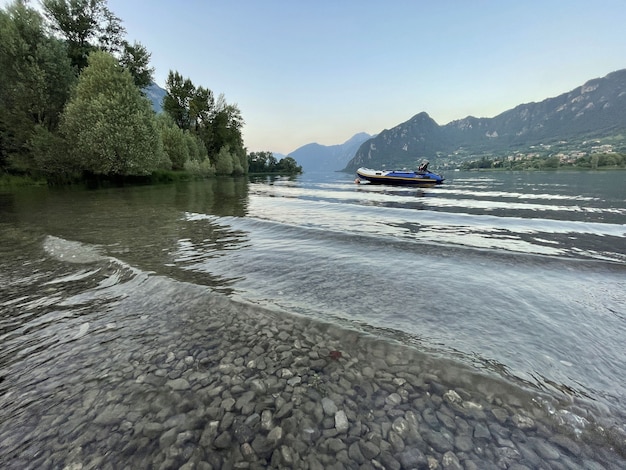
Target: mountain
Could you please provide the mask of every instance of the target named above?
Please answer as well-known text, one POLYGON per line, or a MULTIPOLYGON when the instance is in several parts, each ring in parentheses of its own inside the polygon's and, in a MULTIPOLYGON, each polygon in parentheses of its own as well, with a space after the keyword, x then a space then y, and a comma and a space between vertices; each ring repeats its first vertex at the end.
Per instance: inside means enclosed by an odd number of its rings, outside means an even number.
POLYGON ((354 155, 361 144, 372 136, 366 133, 358 133, 342 144, 326 146, 316 143, 307 144, 288 154, 288 156, 294 158, 298 164, 302 166, 304 171, 341 170, 354 155))
POLYGON ((353 171, 362 165, 375 168, 414 167, 423 159, 428 159, 436 163, 465 157, 470 158, 482 155, 495 156, 527 151, 538 146, 548 147, 555 142, 580 142, 611 137, 614 144, 626 147, 626 69, 611 73, 605 77, 591 80, 571 91, 537 103, 521 104, 492 118, 478 118, 470 116, 440 126, 425 112, 420 113, 409 120, 362 143, 351 160, 345 166, 345 171, 353 171))
POLYGON ((153 82, 145 88, 143 90, 146 95, 151 102, 154 110, 156 113, 160 113, 162 110, 162 102, 167 92, 156 84, 153 82))

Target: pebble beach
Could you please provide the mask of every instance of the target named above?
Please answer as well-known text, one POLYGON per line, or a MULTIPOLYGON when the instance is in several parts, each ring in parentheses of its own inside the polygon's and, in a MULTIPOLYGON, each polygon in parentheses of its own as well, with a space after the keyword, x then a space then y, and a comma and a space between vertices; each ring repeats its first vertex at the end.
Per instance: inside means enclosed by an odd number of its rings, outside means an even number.
POLYGON ((152 302, 136 305, 131 297, 114 303, 119 321, 111 322, 111 311, 78 324, 57 346, 48 345, 48 352, 5 367, 0 453, 4 468, 66 469, 70 470, 140 468, 169 469, 258 469, 262 468, 349 469, 625 469, 624 435, 601 428, 585 410, 570 402, 566 410, 535 393, 415 348, 359 331, 259 309, 198 288, 177 290, 185 295, 165 295, 164 281, 151 277, 152 302), (32 372, 46 369, 45 378, 32 372))

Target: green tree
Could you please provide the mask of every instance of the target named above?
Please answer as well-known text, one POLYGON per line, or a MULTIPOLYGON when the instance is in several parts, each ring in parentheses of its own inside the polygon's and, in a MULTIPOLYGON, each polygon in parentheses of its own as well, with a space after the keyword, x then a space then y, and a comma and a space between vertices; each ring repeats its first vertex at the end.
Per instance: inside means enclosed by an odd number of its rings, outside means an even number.
POLYGON ((237 151, 243 148, 242 128, 245 122, 237 105, 233 105, 227 104, 223 95, 219 95, 211 121, 210 132, 205 141, 210 155, 215 153, 225 146, 229 146, 230 149, 237 151))
POLYGON ((94 174, 111 175, 144 175, 156 170, 163 161, 163 149, 156 122, 150 103, 137 88, 130 73, 119 65, 117 61, 111 54, 97 51, 89 56, 88 65, 81 75, 74 93, 63 114, 60 128, 75 161, 80 169, 94 174))
POLYGON ((73 65, 80 71, 87 66, 88 55, 95 49, 101 49, 113 53, 120 53, 124 42, 123 38, 125 31, 120 19, 113 14, 108 8, 106 0, 42 0, 41 4, 52 30, 61 35, 67 42, 69 56, 73 65))
POLYGON ((151 55, 143 45, 135 41, 132 45, 125 41, 124 40, 122 53, 120 59, 120 64, 130 72, 133 77, 135 85, 139 88, 143 89, 152 83, 153 78, 154 68, 150 66, 150 61, 151 55))
POLYGON ((185 79, 181 74, 170 70, 166 82, 166 89, 167 93, 163 100, 163 111, 169 115, 174 121, 178 127, 184 130, 188 130, 191 126, 190 109, 190 104, 195 92, 195 87, 190 79, 185 79))
POLYGON ((286 157, 281 159, 278 163, 277 167, 279 172, 289 174, 296 174, 302 172, 302 167, 297 164, 296 160, 291 157, 286 157))
POLYGON ((19 166, 28 169, 32 164, 26 156, 36 127, 40 126, 49 131, 55 131, 59 121, 59 116, 69 95, 70 89, 75 80, 63 43, 46 35, 42 16, 35 10, 28 7, 24 1, 17 0, 0 11, 0 166, 6 166, 9 157, 19 166), (23 161, 16 163, 16 159, 23 161))
POLYGON ((175 170, 179 170, 183 169, 185 164, 189 159, 189 148, 188 148, 185 136, 184 131, 176 126, 168 126, 161 129, 161 137, 164 150, 171 162, 171 168, 175 170))
POLYGON ((266 172, 267 166, 268 156, 271 155, 271 152, 251 152, 248 156, 248 161, 249 171, 253 173, 261 173, 266 172))
POLYGON ((228 146, 224 146, 219 152, 216 158, 215 168, 217 174, 222 175, 229 175, 233 173, 234 167, 233 162, 234 160, 232 155, 228 146))

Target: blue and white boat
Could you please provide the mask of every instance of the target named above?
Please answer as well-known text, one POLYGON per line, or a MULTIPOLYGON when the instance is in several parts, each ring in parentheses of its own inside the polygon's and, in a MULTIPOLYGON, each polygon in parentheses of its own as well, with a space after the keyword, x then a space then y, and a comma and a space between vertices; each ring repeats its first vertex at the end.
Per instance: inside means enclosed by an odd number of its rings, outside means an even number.
POLYGON ((357 173, 358 177, 356 181, 358 183, 364 180, 374 184, 399 185, 408 185, 431 186, 442 184, 445 179, 440 175, 432 172, 427 169, 427 165, 422 165, 418 171, 406 170, 375 170, 367 168, 358 168, 357 173))

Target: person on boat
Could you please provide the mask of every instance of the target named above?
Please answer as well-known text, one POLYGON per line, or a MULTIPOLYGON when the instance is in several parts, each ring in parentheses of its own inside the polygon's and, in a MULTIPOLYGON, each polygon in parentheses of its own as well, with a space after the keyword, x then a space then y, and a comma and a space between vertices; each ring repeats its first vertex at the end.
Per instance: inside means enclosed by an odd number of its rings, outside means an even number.
POLYGON ((426 162, 421 163, 418 168, 418 172, 422 173, 427 171, 427 168, 429 163, 428 161, 424 161, 426 162))

